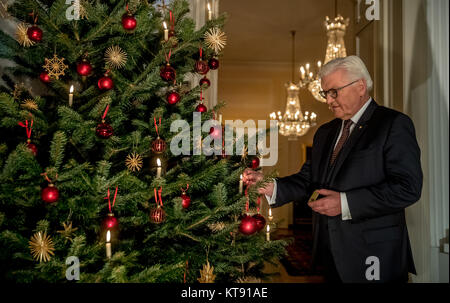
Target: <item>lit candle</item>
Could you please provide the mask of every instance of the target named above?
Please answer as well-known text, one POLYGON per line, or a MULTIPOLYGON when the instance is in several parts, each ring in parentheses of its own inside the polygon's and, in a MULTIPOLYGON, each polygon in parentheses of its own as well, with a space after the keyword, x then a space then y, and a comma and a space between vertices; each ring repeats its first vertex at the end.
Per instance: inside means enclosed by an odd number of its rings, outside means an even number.
POLYGON ((164 20, 163 24, 164 28, 164 40, 167 41, 169 37, 168 36, 169 32, 168 31, 166 22, 164 20))
POLYGON ((305 70, 303 66, 301 66, 300 69, 301 74, 301 78, 304 79, 305 77, 305 70))
POLYGON ((308 62, 306 65, 306 73, 309 74, 309 71, 310 65, 308 62))
POLYGON ((271 207, 270 209, 269 207, 268 216, 269 221, 272 221, 273 219, 271 207))
POLYGON ((161 162, 159 158, 157 158, 157 165, 158 165, 157 169, 157 173, 156 177, 159 178, 161 177, 161 172, 162 168, 161 166, 161 162))
POLYGON ((318 61, 317 64, 318 68, 320 69, 322 64, 321 61, 318 61))
POLYGON ((309 74, 309 78, 313 79, 311 78, 313 78, 313 73, 311 71, 309 74))
POLYGON ((73 92, 74 88, 73 85, 71 85, 69 93, 69 106, 72 106, 73 100, 73 92))
POLYGON ((219 124, 222 124, 222 114, 219 114, 219 124))
POLYGON ((112 254, 111 253, 111 241, 110 243, 111 237, 110 230, 108 230, 106 236, 106 255, 108 259, 110 259, 112 254))
POLYGON ((243 177, 241 173, 240 177, 239 188, 239 194, 242 194, 243 192, 243 177))
POLYGON ((210 3, 207 4, 208 10, 208 20, 211 20, 212 18, 212 13, 210 3))
POLYGON ((267 225, 266 240, 269 241, 270 241, 270 227, 271 226, 267 225))

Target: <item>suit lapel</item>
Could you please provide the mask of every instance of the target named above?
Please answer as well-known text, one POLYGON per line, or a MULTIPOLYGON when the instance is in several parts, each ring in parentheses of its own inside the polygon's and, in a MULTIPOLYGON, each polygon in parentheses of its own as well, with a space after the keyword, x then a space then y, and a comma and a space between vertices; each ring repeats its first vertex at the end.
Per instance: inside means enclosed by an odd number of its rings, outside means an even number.
POLYGON ((355 144, 359 141, 358 140, 364 132, 371 117, 374 111, 378 105, 373 99, 361 117, 347 140, 339 153, 338 157, 335 161, 335 164, 331 172, 330 181, 331 183, 334 179, 336 175, 355 144))

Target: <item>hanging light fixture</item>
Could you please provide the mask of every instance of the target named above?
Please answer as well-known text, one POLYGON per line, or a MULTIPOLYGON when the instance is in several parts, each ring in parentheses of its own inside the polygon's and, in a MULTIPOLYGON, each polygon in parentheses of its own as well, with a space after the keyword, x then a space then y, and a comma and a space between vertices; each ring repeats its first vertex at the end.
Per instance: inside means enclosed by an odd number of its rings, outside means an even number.
MULTIPOLYGON (((327 15, 324 24, 327 34, 328 41, 325 56, 324 64, 336 58, 347 56, 344 38, 346 30, 349 24, 349 18, 345 19, 339 14, 337 12, 337 0, 335 0, 335 19, 330 19, 327 15)), ((320 81, 317 73, 315 74, 309 71, 309 63, 306 64, 306 69, 302 66, 300 67, 301 77, 301 85, 307 87, 316 100, 323 102, 327 100, 320 96, 319 92, 321 89, 320 81)), ((317 64, 319 70, 322 64, 319 60, 317 64)))
POLYGON ((294 83, 295 65, 295 31, 291 31, 292 37, 292 75, 291 82, 285 84, 287 91, 287 95, 286 108, 284 114, 282 115, 281 111, 271 113, 269 117, 273 120, 277 120, 280 134, 284 136, 288 136, 288 140, 296 140, 297 138, 306 134, 310 128, 316 125, 316 121, 317 115, 313 112, 307 112, 309 111, 302 112, 299 97, 298 95, 301 85, 300 83, 294 83))

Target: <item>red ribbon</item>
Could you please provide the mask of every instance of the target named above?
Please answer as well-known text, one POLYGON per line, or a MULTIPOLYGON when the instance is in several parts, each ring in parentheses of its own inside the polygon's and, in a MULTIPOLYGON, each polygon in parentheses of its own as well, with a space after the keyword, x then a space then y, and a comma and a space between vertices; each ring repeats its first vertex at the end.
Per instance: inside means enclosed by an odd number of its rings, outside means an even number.
POLYGON ((157 196, 157 191, 155 187, 154 190, 156 204, 161 206, 162 207, 163 205, 161 195, 162 191, 162 187, 160 187, 159 191, 158 189, 158 194, 157 196), (159 197, 159 204, 158 201, 158 195, 159 197))
POLYGON ((186 260, 186 263, 184 275, 184 283, 186 283, 186 279, 188 267, 188 260, 186 260))
POLYGON ((171 10, 169 11, 170 17, 171 30, 174 30, 174 23, 173 14, 171 10))
POLYGON ((30 125, 30 127, 28 127, 28 119, 27 121, 26 119, 25 124, 21 122, 18 122, 18 125, 22 127, 25 127, 26 129, 26 134, 28 139, 30 139, 31 135, 32 128, 33 124, 33 120, 31 120, 30 125))
POLYGON ((118 188, 118 186, 116 186, 113 202, 113 204, 111 208, 110 195, 110 191, 108 187, 107 197, 103 198, 105 199, 108 199, 109 210, 111 214, 112 212, 112 208, 113 206, 114 207, 117 194, 118 188))
MULTIPOLYGON (((154 122, 156 130, 158 136, 159 138, 159 135, 158 126, 156 122, 156 118, 154 116, 154 122)), ((159 125, 161 128, 161 116, 159 119, 159 125)))
POLYGON ((200 98, 201 104, 203 102, 202 89, 200 92, 200 98))
POLYGON ((200 56, 200 60, 202 60, 202 47, 199 48, 200 56))
POLYGON ((260 201, 261 197, 259 196, 258 196, 257 200, 256 204, 257 202, 257 212, 259 215, 260 209, 260 201))
POLYGON ((109 104, 108 104, 102 116, 102 120, 104 120, 106 116, 109 109, 109 104))

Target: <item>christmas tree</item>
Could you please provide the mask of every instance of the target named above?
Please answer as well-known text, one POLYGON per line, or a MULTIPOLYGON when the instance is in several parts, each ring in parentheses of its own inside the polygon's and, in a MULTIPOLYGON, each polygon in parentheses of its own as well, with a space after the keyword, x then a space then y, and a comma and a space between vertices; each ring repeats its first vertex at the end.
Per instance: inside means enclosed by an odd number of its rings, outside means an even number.
MULTIPOLYGON (((2 4, 2 17, 17 22, 16 37, 0 31, 0 57, 16 63, 4 69, 0 98, 0 247, 0 279, 19 282, 67 282, 67 267, 79 263, 79 282, 225 282, 252 281, 265 277, 264 262, 272 262, 285 254, 286 241, 267 241, 264 218, 257 213, 261 206, 254 187, 239 191, 239 177, 252 158, 238 155, 173 154, 169 148, 177 133, 170 130, 172 122, 183 119, 193 128, 193 113, 199 112, 202 121, 213 119, 223 103, 207 110, 202 97, 209 84, 206 77, 209 69, 216 69, 226 40, 223 31, 226 16, 216 16, 196 31, 194 21, 188 17, 189 5, 186 1, 176 0, 168 4, 142 0, 118 1, 79 0, 66 5, 66 0, 19 0, 10 5, 2 4), (38 95, 33 89, 43 91, 38 95)), ((223 127, 217 125, 209 132, 202 132, 202 138, 223 132, 223 127)), ((190 137, 190 151, 199 143, 190 137)))

